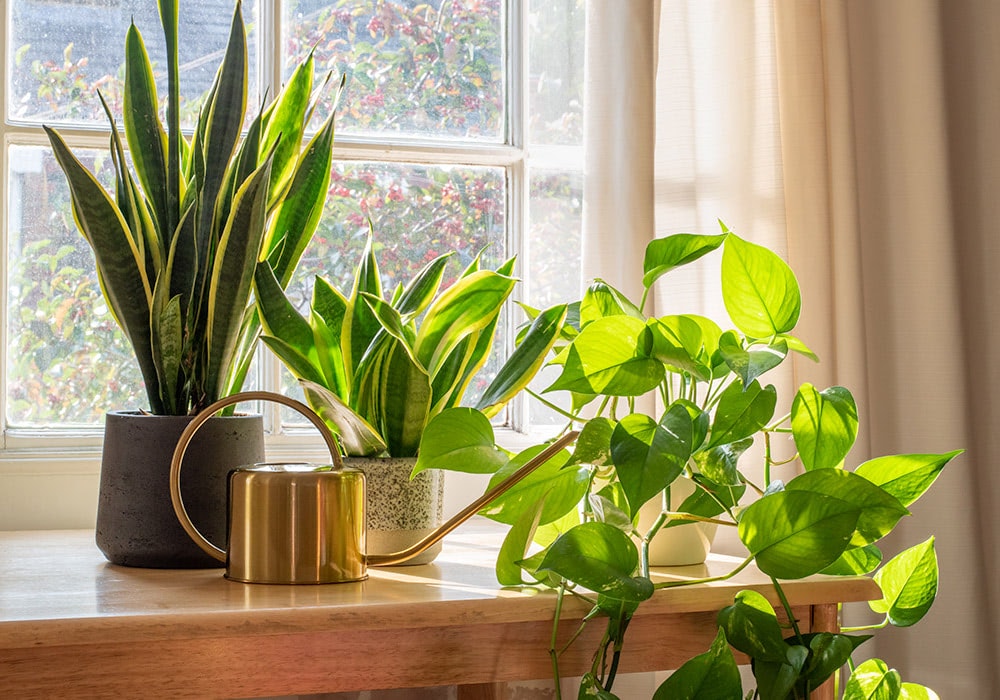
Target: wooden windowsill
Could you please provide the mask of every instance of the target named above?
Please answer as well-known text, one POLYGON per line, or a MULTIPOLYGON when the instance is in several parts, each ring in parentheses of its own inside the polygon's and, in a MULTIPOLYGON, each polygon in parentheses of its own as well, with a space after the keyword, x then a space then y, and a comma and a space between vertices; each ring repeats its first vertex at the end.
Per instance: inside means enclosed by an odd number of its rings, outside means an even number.
MULTIPOLYGON (((108 564, 96 549, 91 531, 0 532, 0 697, 112 696, 243 697, 427 686, 484 684, 551 677, 549 645, 555 597, 553 593, 500 588, 492 567, 504 530, 477 518, 448 536, 441 556, 431 565, 370 569, 370 579, 359 583, 307 586, 240 584, 223 579, 222 570, 159 570, 118 567, 108 564)), ((768 578, 751 567, 729 581, 662 590, 641 607, 629 630, 621 672, 666 670, 707 649, 715 635, 715 615, 740 590, 751 587, 777 602, 768 578)), ((798 620, 809 629, 830 629, 836 626, 836 603, 877 598, 877 586, 867 578, 816 577, 783 585, 798 620)), ((560 660, 566 676, 583 674, 603 629, 596 620, 560 660)), ((713 554, 705 565, 657 570, 653 579, 705 578, 730 571, 738 560, 713 554)), ((558 638, 569 639, 587 608, 586 603, 567 597, 558 638)))

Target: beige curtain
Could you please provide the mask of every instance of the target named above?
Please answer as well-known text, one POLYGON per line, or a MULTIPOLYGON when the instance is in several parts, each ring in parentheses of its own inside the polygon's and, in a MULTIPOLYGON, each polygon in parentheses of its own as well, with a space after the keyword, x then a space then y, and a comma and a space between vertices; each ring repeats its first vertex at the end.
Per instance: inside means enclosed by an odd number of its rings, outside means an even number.
MULTIPOLYGON (((1000 453, 1000 410, 990 391, 1000 385, 1000 325, 992 317, 1000 283, 1000 160, 1000 2, 980 0, 590 0, 588 41, 616 47, 612 64, 588 64, 587 171, 584 249, 585 276, 603 276, 633 293, 643 249, 650 237, 683 231, 712 232, 719 217, 740 235, 786 253, 803 287, 804 307, 798 334, 820 354, 823 363, 797 362, 782 391, 801 381, 851 387, 864 420, 852 464, 879 454, 967 449, 946 471, 885 549, 890 554, 935 534, 942 575, 938 600, 928 617, 912 630, 885 630, 863 650, 899 669, 905 679, 930 685, 944 698, 1000 698, 1000 518, 993 503, 1000 490, 989 456, 1000 453)), ((707 314, 721 314, 716 268, 706 264, 673 279, 654 299, 656 312, 698 309, 707 314)))
POLYGON ((775 10, 787 231, 790 261, 802 280, 806 306, 823 310, 803 332, 827 361, 818 368, 799 366, 800 378, 858 387, 866 442, 859 457, 902 452, 941 452, 963 447, 969 451, 950 465, 931 492, 913 508, 915 517, 902 523, 890 551, 935 536, 941 571, 940 594, 929 616, 914 629, 879 633, 874 651, 908 679, 932 686, 945 698, 1000 698, 1000 586, 997 579, 999 518, 993 501, 1000 493, 990 458, 1000 445, 993 388, 1000 377, 1000 364, 991 350, 1000 332, 993 312, 1000 287, 994 271, 1000 259, 997 188, 1000 179, 1000 4, 970 0, 778 1, 775 10))

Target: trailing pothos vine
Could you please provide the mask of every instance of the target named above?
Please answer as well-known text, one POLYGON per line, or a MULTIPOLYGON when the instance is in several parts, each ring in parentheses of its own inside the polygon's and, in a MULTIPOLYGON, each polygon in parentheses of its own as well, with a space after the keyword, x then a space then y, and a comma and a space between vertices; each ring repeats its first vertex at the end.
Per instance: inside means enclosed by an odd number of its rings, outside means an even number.
MULTIPOLYGON (((566 429, 581 430, 572 450, 564 450, 482 513, 510 526, 495 566, 502 585, 549 587, 556 590, 555 620, 549 652, 558 682, 560 651, 556 631, 566 596, 585 598, 591 607, 580 626, 601 617, 607 626, 580 688, 580 697, 612 698, 625 636, 635 611, 659 590, 729 578, 751 564, 771 578, 786 624, 763 594, 745 589, 717 615, 718 635, 708 651, 685 662, 656 691, 653 698, 797 700, 805 697, 845 666, 851 671, 841 690, 843 698, 936 698, 932 690, 907 682, 879 658, 855 663, 856 650, 872 636, 860 633, 888 625, 909 626, 922 619, 936 597, 938 576, 933 537, 885 561, 877 543, 889 534, 957 453, 886 455, 847 469, 845 462, 858 434, 857 405, 847 388, 800 385, 785 415, 776 415, 778 391, 760 380, 794 353, 817 358, 793 333, 801 311, 800 291, 792 270, 772 251, 739 238, 724 226, 720 235, 679 234, 650 242, 643 262, 643 297, 637 304, 600 279, 569 310, 551 361, 559 376, 537 398, 566 417, 566 429), (884 619, 876 625, 837 632, 801 632, 780 582, 819 574, 872 575, 884 595, 869 606, 884 619), (747 554, 733 570, 715 579, 653 581, 648 546, 663 531, 700 522, 735 528, 747 554), (644 311, 648 294, 662 276, 721 248, 721 293, 732 328, 727 330, 704 316, 683 313, 650 318, 644 311), (750 656, 756 688, 743 689, 732 649, 750 656), (653 394, 660 408, 652 416, 637 409, 637 398, 653 394), (792 439, 795 456, 779 460, 775 445, 792 439), (669 496, 683 483, 691 493, 677 506, 669 496), (651 522, 639 521, 640 508, 652 504, 655 515, 651 522), (553 392, 569 392, 563 405, 549 399, 553 392)), ((422 438, 416 472, 429 467, 492 474, 491 486, 543 449, 541 445, 512 455, 497 447, 489 420, 475 409, 451 408, 432 419, 422 438)))

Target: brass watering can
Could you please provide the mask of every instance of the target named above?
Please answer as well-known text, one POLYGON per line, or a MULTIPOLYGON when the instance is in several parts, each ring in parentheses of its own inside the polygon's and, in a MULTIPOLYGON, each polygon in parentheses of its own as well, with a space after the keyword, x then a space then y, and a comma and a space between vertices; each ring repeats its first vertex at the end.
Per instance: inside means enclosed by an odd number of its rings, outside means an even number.
POLYGON ((170 492, 174 510, 184 530, 205 553, 226 564, 226 578, 240 582, 278 584, 315 584, 359 581, 367 578, 367 567, 397 565, 418 556, 561 450, 576 437, 577 432, 569 432, 412 547, 400 552, 380 555, 366 555, 365 477, 362 471, 344 466, 336 439, 315 411, 298 401, 273 392, 255 391, 236 394, 215 402, 198 414, 184 430, 174 451, 170 474, 170 492), (228 547, 224 551, 207 540, 193 524, 184 507, 180 491, 181 464, 188 446, 196 431, 219 410, 243 401, 267 401, 281 404, 300 412, 318 429, 330 452, 332 464, 268 463, 237 467, 228 474, 228 547))

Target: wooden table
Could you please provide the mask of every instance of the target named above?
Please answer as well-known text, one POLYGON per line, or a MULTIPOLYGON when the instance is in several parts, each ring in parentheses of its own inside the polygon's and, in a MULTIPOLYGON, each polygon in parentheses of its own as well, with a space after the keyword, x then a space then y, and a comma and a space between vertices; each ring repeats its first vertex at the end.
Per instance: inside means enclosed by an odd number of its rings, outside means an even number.
MULTIPOLYGON (((492 568, 501 533, 489 523, 473 520, 449 536, 435 564, 374 570, 366 582, 315 586, 250 585, 225 581, 220 570, 157 570, 116 567, 104 562, 89 531, 0 533, 0 698, 250 697, 391 688, 458 685, 460 698, 502 697, 498 682, 552 677, 548 652, 555 594, 500 589, 492 568)), ((731 581, 660 591, 643 606, 629 627, 620 672, 674 669, 689 657, 707 650, 715 634, 715 614, 741 589, 753 587, 777 603, 767 577, 748 569, 731 581)), ((879 595, 870 579, 815 577, 784 586, 797 617, 806 629, 831 630, 837 628, 837 603, 870 599, 879 595)), ((586 672, 604 624, 596 619, 562 658, 560 668, 566 678, 586 672)), ((713 575, 730 570, 736 560, 713 555, 705 565, 658 570, 655 580, 713 575)), ((587 605, 567 597, 559 639, 570 638, 587 605)))

